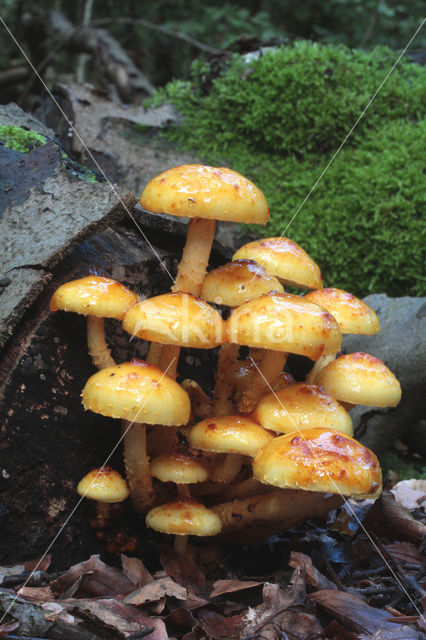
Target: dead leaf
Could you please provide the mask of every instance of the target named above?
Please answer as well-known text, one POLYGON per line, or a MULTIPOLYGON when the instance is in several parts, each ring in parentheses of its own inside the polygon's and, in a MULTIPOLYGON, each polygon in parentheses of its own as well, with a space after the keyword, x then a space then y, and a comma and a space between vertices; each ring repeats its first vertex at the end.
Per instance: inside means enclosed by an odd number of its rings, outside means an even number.
POLYGON ((168 636, 164 622, 157 618, 148 616, 138 609, 122 602, 114 598, 107 598, 99 600, 93 600, 85 599, 72 601, 68 605, 73 614, 77 615, 86 619, 88 623, 104 629, 110 638, 112 629, 114 632, 114 638, 124 639, 150 628, 152 632, 144 636, 144 640, 167 640, 168 636))
MULTIPOLYGON (((345 627, 352 631, 360 633, 374 634, 380 631, 385 632, 402 631, 408 635, 400 637, 414 640, 418 636, 414 629, 388 621, 389 613, 384 610, 372 607, 367 604, 359 597, 347 592, 332 590, 318 591, 310 595, 318 605, 325 609, 332 617, 337 619, 345 627)), ((384 634, 383 638, 388 637, 384 634)))
POLYGON ((156 602, 160 600, 164 597, 173 597, 179 600, 186 600, 188 594, 186 589, 177 583, 170 577, 166 577, 153 581, 139 589, 134 591, 126 596, 123 601, 127 604, 138 606, 152 602, 156 602))
POLYGON ((68 597, 74 596, 77 598, 107 596, 110 595, 126 595, 134 591, 136 585, 123 575, 121 571, 113 567, 107 565, 100 560, 99 555, 92 555, 88 560, 73 566, 70 570, 53 581, 50 585, 54 593, 59 596, 68 597))
POLYGON ((206 579, 203 573, 190 556, 177 553, 176 551, 167 547, 160 547, 160 561, 165 571, 174 581, 183 586, 190 592, 198 593, 206 586, 206 579))
POLYGON ((380 503, 387 530, 392 531, 393 537, 405 540, 416 542, 421 541, 426 532, 426 526, 421 522, 413 518, 408 510, 396 501, 393 495, 387 491, 383 491, 380 498, 380 503))
POLYGON ((234 616, 226 617, 216 612, 207 610, 199 615, 199 621, 202 627, 208 635, 210 637, 214 640, 238 640, 241 638, 242 622, 242 615, 240 614, 234 616))
POLYGON ((148 583, 152 582, 153 578, 142 562, 139 558, 128 557, 123 554, 121 556, 121 560, 123 571, 124 576, 129 579, 132 583, 138 587, 142 587, 148 583))
POLYGON ((398 542, 392 544, 384 545, 384 548, 389 552, 392 557, 396 562, 400 562, 413 564, 421 566, 425 557, 420 553, 415 545, 407 542, 398 542))
POLYGON ((337 589, 337 586, 327 578, 318 570, 313 565, 311 558, 303 553, 292 551, 290 555, 289 566, 293 568, 300 568, 305 574, 306 583, 308 584, 316 589, 337 589))
POLYGON ((49 602, 55 599, 53 592, 49 586, 43 587, 22 587, 17 591, 18 595, 26 599, 27 601, 38 604, 49 602))
POLYGON ((0 638, 2 637, 6 637, 14 631, 18 629, 19 625, 18 621, 8 623, 0 625, 0 638))
POLYGON ((412 479, 410 480, 405 480, 397 483, 390 491, 394 496, 396 501, 408 510, 414 510, 420 508, 426 509, 426 479, 412 479))
POLYGON ((51 562, 51 556, 52 555, 48 554, 40 558, 32 560, 27 560, 23 562, 26 571, 31 571, 35 570, 42 571, 47 571, 50 566, 51 562))
POLYGON ((213 589, 210 594, 210 598, 214 598, 224 594, 233 593, 252 588, 260 586, 264 584, 264 582, 249 581, 227 580, 218 580, 213 583, 213 589))
POLYGON ((303 604, 306 598, 305 583, 299 567, 292 573, 291 583, 288 587, 281 586, 277 584, 265 583, 262 594, 263 598, 263 603, 256 607, 250 608, 244 617, 243 623, 243 631, 242 636, 249 636, 255 633, 261 628, 263 634, 266 626, 272 625, 276 623, 276 617, 281 616, 291 607, 303 604))

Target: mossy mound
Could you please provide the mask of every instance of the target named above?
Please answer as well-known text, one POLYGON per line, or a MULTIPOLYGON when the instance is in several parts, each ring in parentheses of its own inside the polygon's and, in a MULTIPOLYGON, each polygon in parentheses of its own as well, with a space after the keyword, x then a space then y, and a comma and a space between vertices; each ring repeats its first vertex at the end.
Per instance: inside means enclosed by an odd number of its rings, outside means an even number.
POLYGON ((0 140, 6 147, 11 148, 24 154, 34 147, 46 144, 46 138, 35 131, 27 130, 17 126, 0 125, 0 140))
POLYGON ((268 226, 256 230, 262 235, 287 235, 301 244, 321 265, 326 283, 348 289, 361 296, 378 290, 393 295, 424 295, 426 291, 424 272, 426 233, 421 217, 425 210, 424 181, 424 151, 426 140, 426 121, 421 118, 426 97, 425 68, 402 59, 380 91, 342 150, 327 168, 335 152, 391 69, 398 54, 382 47, 369 53, 300 41, 291 46, 274 50, 255 60, 247 61, 236 55, 221 76, 214 80, 208 94, 202 91, 202 80, 208 69, 200 63, 194 63, 192 82, 174 81, 155 94, 154 103, 172 102, 182 115, 181 123, 166 130, 165 135, 183 148, 192 150, 212 164, 226 164, 250 177, 266 193, 271 209, 271 220, 268 226), (304 201, 325 169, 324 175, 309 197, 304 201))

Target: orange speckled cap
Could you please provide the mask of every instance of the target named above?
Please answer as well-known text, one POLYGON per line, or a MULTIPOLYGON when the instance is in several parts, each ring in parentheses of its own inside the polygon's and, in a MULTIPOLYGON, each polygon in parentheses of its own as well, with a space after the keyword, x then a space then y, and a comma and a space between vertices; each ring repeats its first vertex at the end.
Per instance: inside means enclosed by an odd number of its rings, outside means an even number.
POLYGON ((185 216, 246 223, 265 224, 269 218, 269 211, 266 199, 263 193, 250 181, 237 172, 227 168, 218 168, 195 164, 177 166, 162 173, 150 181, 145 188, 140 199, 140 203, 143 208, 154 213, 165 213, 178 216, 185 216))
POLYGON ((283 292, 283 287, 275 277, 270 275, 261 267, 255 262, 251 260, 236 260, 236 261, 223 265, 207 274, 204 280, 201 293, 201 297, 208 302, 235 307, 261 295, 268 293, 272 291, 283 292))
POLYGON ((77 490, 78 494, 87 498, 103 502, 111 503, 124 501, 129 495, 129 491, 126 482, 120 474, 109 466, 105 466, 100 468, 92 470, 82 478, 78 485, 77 490))
POLYGON ((192 428, 189 436, 189 440, 191 447, 206 451, 222 453, 232 453, 245 455, 253 457, 259 449, 267 444, 274 436, 247 416, 243 415, 225 416, 208 418, 198 423, 192 428))
POLYGON ((83 390, 82 397, 84 408, 105 416, 143 423, 170 426, 177 426, 186 424, 190 416, 190 400, 188 394, 173 380, 163 373, 162 369, 139 360, 134 360, 130 362, 103 369, 90 377, 83 390))
POLYGON ((178 292, 160 295, 140 302, 132 307, 122 320, 123 328, 129 333, 149 341, 185 347, 208 349, 213 348, 226 341, 226 325, 218 312, 206 302, 186 293, 178 292))
POLYGON ((322 307, 332 314, 338 323, 342 334, 361 334, 372 335, 377 334, 380 330, 380 324, 376 313, 366 303, 347 292, 336 288, 326 288, 310 292, 305 295, 305 299, 315 303, 322 307))
POLYGON ((151 461, 151 475, 163 482, 173 482, 177 484, 189 484, 203 482, 208 479, 209 475, 208 466, 191 452, 169 452, 160 455, 151 461))
POLYGON ((222 526, 220 518, 214 512, 192 499, 181 499, 176 501, 158 506, 149 511, 146 517, 146 522, 147 526, 159 532, 178 535, 212 536, 220 533, 222 526))
POLYGON ((315 383, 339 400, 346 403, 383 407, 395 407, 401 399, 401 388, 399 382, 395 376, 381 360, 366 353, 359 352, 341 356, 321 370, 315 379, 315 383))
POLYGON ((137 295, 115 280, 103 277, 91 275, 83 278, 71 281, 60 286, 53 295, 50 302, 50 309, 54 311, 61 310, 74 312, 85 315, 90 315, 121 320, 126 310, 139 299, 137 295))
POLYGON ((248 243, 240 248, 234 255, 232 259, 249 259, 254 260, 265 268, 267 272, 279 278, 283 283, 301 288, 317 289, 322 287, 322 280, 320 268, 304 250, 296 243, 288 238, 280 237, 273 237, 248 243))
POLYGON ((323 355, 339 352, 342 337, 337 322, 329 313, 317 305, 307 301, 302 297, 284 293, 277 293, 262 296, 242 305, 233 311, 227 321, 229 341, 238 344, 253 347, 293 353, 306 356, 313 360, 317 360, 323 355))
POLYGON ((382 479, 379 463, 374 453, 353 438, 332 429, 318 428, 307 429, 299 434, 290 433, 276 438, 259 452, 253 463, 254 477, 263 483, 288 489, 301 489, 329 493, 340 493, 347 496, 376 498, 380 495, 382 479))
POLYGON ((341 405, 331 396, 316 386, 301 383, 297 383, 282 390, 267 395, 259 402, 252 415, 264 428, 280 433, 289 433, 303 429, 318 427, 332 428, 351 436, 353 435, 352 421, 349 415, 341 405))

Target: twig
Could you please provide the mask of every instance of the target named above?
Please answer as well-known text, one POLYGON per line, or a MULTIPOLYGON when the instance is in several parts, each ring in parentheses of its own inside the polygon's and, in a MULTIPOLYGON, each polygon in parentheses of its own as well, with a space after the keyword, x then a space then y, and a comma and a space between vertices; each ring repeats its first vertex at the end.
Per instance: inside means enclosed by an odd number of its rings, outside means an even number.
POLYGON ((145 28, 160 32, 171 37, 184 41, 201 50, 214 54, 220 53, 220 50, 205 44, 179 31, 176 31, 160 25, 158 25, 144 19, 120 18, 105 18, 99 19, 90 22, 88 26, 98 26, 106 24, 139 24, 145 28))
MULTIPOLYGON (((401 582, 404 583, 404 587, 409 591, 414 591, 422 597, 426 596, 426 591, 423 589, 414 576, 406 574, 398 563, 385 548, 375 534, 371 533, 371 536, 382 555, 387 562, 389 566, 397 576, 399 576, 401 582)), ((399 589, 401 586, 397 580, 399 589)))
POLYGON ((345 592, 348 590, 347 589, 343 584, 332 566, 328 559, 324 554, 322 558, 326 566, 327 572, 328 573, 332 580, 337 586, 340 590, 345 592))

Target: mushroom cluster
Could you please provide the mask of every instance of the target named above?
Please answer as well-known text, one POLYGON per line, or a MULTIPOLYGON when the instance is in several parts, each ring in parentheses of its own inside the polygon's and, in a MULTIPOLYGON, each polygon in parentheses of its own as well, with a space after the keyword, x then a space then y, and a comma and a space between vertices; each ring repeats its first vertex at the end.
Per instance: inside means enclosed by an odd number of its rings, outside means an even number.
POLYGON ((250 181, 231 169, 185 164, 166 171, 147 183, 139 202, 145 210, 190 218, 186 243, 172 291, 146 300, 110 278, 91 276, 63 284, 52 296, 51 309, 77 312, 88 316, 88 351, 97 370, 86 383, 81 396, 86 410, 121 420, 126 482, 110 468, 93 469, 78 485, 79 494, 96 500, 100 527, 108 523, 108 504, 130 498, 133 507, 153 530, 175 535, 175 549, 185 552, 188 536, 213 536, 222 532, 241 541, 283 530, 307 518, 328 513, 346 498, 376 498, 381 492, 381 470, 375 454, 354 439, 349 410, 356 404, 386 407, 397 406, 402 393, 397 379, 381 361, 364 352, 338 356, 343 333, 376 334, 380 328, 376 314, 364 302, 339 289, 323 288, 320 268, 298 244, 282 236, 248 243, 236 251, 232 262, 206 273, 217 220, 265 225, 270 214, 264 194, 250 181), (219 350, 212 398, 193 380, 179 380, 179 354, 182 347, 219 350), (117 319, 131 336, 151 342, 146 361, 136 360, 115 364, 105 338, 104 317, 117 319), (301 355, 315 362, 305 381, 297 381, 285 369, 289 353, 301 355), (285 292, 285 285, 300 289, 300 296, 285 292))

